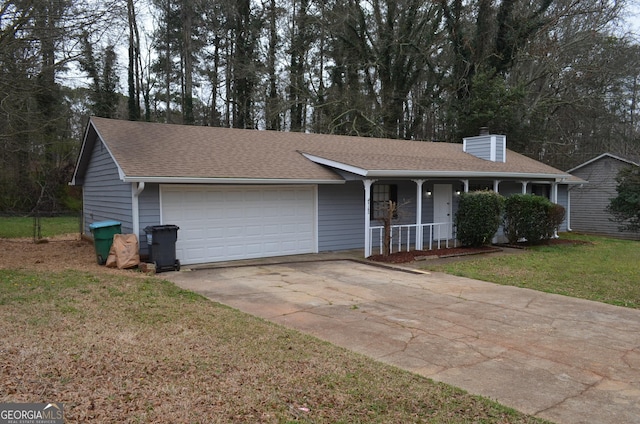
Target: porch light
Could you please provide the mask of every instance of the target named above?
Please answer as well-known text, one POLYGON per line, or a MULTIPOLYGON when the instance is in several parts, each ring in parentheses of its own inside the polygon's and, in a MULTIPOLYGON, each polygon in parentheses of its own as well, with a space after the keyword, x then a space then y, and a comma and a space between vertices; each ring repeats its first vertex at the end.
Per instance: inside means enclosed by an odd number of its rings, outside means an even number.
POLYGON ((460 196, 461 195, 461 191, 457 191, 455 192, 456 196, 460 196))
POLYGON ((426 191, 425 193, 425 197, 430 197, 432 196, 432 192, 430 191, 426 191))

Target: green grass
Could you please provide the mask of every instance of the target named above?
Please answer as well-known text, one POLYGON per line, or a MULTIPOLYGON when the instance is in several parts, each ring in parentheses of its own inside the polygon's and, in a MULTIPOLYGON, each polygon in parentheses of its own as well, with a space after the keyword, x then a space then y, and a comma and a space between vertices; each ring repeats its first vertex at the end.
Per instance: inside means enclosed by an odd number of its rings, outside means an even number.
POLYGON ((54 399, 65 404, 65 422, 133 422, 394 423, 540 423, 544 422, 488 400, 381 363, 303 334, 262 320, 210 301, 165 281, 139 274, 122 275, 86 273, 74 271, 46 272, 0 269, 0 322, 5 323, 0 349, 3 353, 3 376, 0 387, 5 403, 33 399, 54 399))
MULTIPOLYGON (((44 217, 40 218, 40 229, 42 237, 51 237, 62 234, 79 233, 79 216, 64 216, 62 217, 44 217)), ((34 237, 34 217, 4 217, 0 219, 0 238, 27 238, 34 237)))
POLYGON ((599 237, 569 234, 561 234, 561 238, 569 238, 589 243, 587 244, 542 246, 532 247, 522 254, 501 256, 492 258, 480 258, 424 268, 433 271, 440 271, 452 274, 501 284, 527 288, 633 308, 640 308, 640 242, 599 237))

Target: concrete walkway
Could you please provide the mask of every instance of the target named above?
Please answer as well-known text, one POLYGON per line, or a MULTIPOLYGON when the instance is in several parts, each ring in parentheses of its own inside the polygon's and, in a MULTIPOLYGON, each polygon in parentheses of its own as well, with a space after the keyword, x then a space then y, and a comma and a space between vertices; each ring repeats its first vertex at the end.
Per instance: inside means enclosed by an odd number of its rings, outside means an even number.
POLYGON ((301 331, 373 358, 492 399, 526 413, 560 423, 640 423, 640 311, 529 290, 504 286, 436 273, 415 273, 384 268, 347 260, 270 264, 266 263, 167 273, 160 276, 183 287, 240 310, 301 331))

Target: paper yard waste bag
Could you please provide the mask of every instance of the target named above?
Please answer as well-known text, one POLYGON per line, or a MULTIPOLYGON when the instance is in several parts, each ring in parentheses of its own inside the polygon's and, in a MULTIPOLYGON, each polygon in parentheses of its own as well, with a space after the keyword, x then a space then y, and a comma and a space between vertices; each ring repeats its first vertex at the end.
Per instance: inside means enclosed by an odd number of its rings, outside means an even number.
POLYGON ((132 268, 140 264, 139 247, 137 237, 133 234, 115 234, 113 237, 113 242, 105 265, 108 267, 123 269, 132 268))

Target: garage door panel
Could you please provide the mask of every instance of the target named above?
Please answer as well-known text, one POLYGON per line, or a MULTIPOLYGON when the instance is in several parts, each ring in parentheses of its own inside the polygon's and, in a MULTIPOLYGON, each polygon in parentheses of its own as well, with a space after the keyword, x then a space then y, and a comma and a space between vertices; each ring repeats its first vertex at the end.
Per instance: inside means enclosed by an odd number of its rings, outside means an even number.
POLYGON ((203 248, 184 248, 185 256, 191 258, 195 261, 197 261, 206 257, 206 250, 203 248))
POLYGON ((308 186, 286 187, 208 187, 162 186, 162 205, 163 223, 176 225, 180 227, 176 244, 176 254, 183 264, 189 264, 302 253, 312 253, 317 250, 315 212, 315 188, 308 186))
POLYGON ((219 247, 210 247, 206 249, 206 255, 203 256, 203 261, 206 261, 206 258, 215 257, 223 257, 225 254, 225 248, 221 246, 217 246, 219 247))
POLYGON ((222 237, 224 233, 224 229, 222 228, 213 228, 209 226, 210 227, 206 227, 205 233, 205 237, 208 238, 217 238, 222 237))

